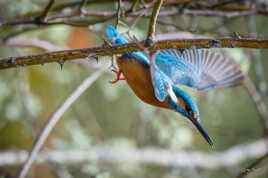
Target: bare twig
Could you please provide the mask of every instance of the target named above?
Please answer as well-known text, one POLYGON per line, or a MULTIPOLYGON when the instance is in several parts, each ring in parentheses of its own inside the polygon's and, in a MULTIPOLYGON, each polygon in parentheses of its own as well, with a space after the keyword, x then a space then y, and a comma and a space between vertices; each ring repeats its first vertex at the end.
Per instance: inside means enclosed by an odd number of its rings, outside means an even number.
MULTIPOLYGON (((152 164, 166 166, 191 167, 195 167, 211 169, 216 169, 222 167, 228 167, 237 165, 249 159, 262 157, 268 153, 267 140, 262 139, 246 144, 236 145, 224 151, 216 152, 185 151, 174 151, 156 148, 130 148, 114 147, 109 145, 103 146, 98 146, 81 150, 77 149, 71 150, 49 150, 40 152, 36 158, 36 163, 50 162, 61 163, 80 163, 98 159, 98 160, 109 163, 120 163, 124 162, 146 164, 152 164)), ((28 154, 24 151, 11 151, 7 152, 0 152, 0 166, 9 165, 17 165, 23 163, 26 159, 28 154)))
POLYGON ((79 12, 82 14, 84 14, 84 10, 85 12, 84 8, 87 4, 88 0, 82 0, 82 1, 79 7, 79 12))
MULTIPOLYGON (((40 54, 36 55, 16 57, 12 57, 0 59, 0 69, 14 68, 19 67, 23 67, 33 65, 37 65, 54 62, 65 61, 88 57, 93 56, 102 56, 107 55, 122 54, 130 52, 138 51, 140 50, 139 46, 135 43, 130 43, 128 44, 107 46, 88 48, 69 50, 60 51, 40 54)), ((232 38, 223 38, 207 39, 202 38, 198 39, 186 39, 164 40, 160 40, 153 43, 151 47, 147 49, 151 51, 156 51, 160 49, 177 48, 233 48, 237 47, 254 48, 268 48, 268 40, 258 39, 252 39, 238 38, 240 39, 232 38)), ((138 42, 144 46, 145 46, 145 42, 138 42)))
POLYGON ((118 0, 118 4, 117 13, 117 17, 115 27, 117 28, 119 24, 121 16, 121 14, 122 8, 121 10, 122 6, 122 0, 118 0))
MULTIPOLYGON (((246 10, 232 10, 234 11, 224 10, 194 9, 185 8, 183 11, 179 10, 176 8, 170 8, 169 10, 163 11, 159 13, 159 16, 171 16, 184 14, 187 15, 212 16, 214 16, 232 18, 244 16, 257 15, 268 15, 268 9, 262 8, 261 9, 249 8, 246 10)), ((117 11, 89 11, 83 10, 81 14, 81 11, 75 11, 68 13, 55 13, 47 16, 46 18, 47 22, 42 22, 41 24, 44 25, 50 25, 49 21, 64 18, 69 18, 84 15, 84 16, 97 17, 108 17, 112 18, 117 17, 117 11)), ((0 26, 5 25, 9 25, 30 24, 35 24, 40 25, 40 23, 41 22, 36 19, 40 19, 40 15, 32 15, 34 16, 24 17, 18 17, 10 19, 0 19, 0 26)), ((126 17, 135 17, 139 16, 142 14, 144 15, 141 17, 145 17, 150 18, 152 13, 150 9, 152 7, 150 6, 143 8, 133 12, 134 11, 128 11, 123 15, 126 17), (144 9, 147 9, 146 13, 143 13, 144 9)))
MULTIPOLYGON (((222 11, 214 10, 200 10, 188 9, 184 9, 183 12, 183 14, 190 15, 207 16, 216 17, 214 16, 223 17, 232 18, 244 16, 257 15, 266 15, 268 14, 268 10, 264 9, 256 9, 240 11, 226 11, 220 10, 222 11)), ((169 16, 176 15, 180 13, 177 9, 171 9, 173 10, 165 11, 162 13, 160 13, 160 16, 169 16)))
POLYGON ((242 178, 248 175, 249 173, 254 171, 256 166, 262 162, 262 161, 268 157, 268 153, 264 155, 256 160, 249 166, 240 173, 237 177, 238 178, 242 178))
POLYGON ((140 0, 134 0, 131 6, 130 11, 133 12, 136 10, 137 5, 138 5, 140 0))
POLYGON ((157 18, 159 14, 161 7, 163 3, 163 0, 157 0, 157 1, 154 6, 151 17, 148 31, 147 38, 147 42, 149 42, 150 45, 150 42, 149 41, 154 41, 155 35, 155 29, 157 18))
MULTIPOLYGON (((51 10, 51 12, 57 12, 61 11, 66 8, 70 8, 79 6, 80 9, 81 5, 81 0, 77 0, 72 2, 67 2, 56 4, 51 10)), ((165 6, 172 5, 177 5, 187 3, 191 1, 198 1, 196 0, 166 0, 164 4, 165 6)), ((117 0, 87 0, 87 5, 90 4, 105 3, 109 3, 119 1, 117 0)), ((29 16, 27 17, 38 15, 40 15, 44 12, 42 11, 34 11, 21 16, 29 16)), ((128 1, 132 2, 132 0, 126 0, 124 1, 128 1)), ((82 3, 84 3, 83 1, 82 3)))
POLYGON ((261 96, 256 89, 252 81, 247 77, 245 77, 244 84, 253 101, 255 102, 258 112, 260 116, 261 126, 262 124, 264 135, 267 136, 268 136, 268 112, 266 107, 263 101, 261 96))
POLYGON ((52 8, 54 3, 55 3, 55 0, 50 0, 44 11, 40 17, 40 20, 44 22, 48 21, 47 20, 46 18, 47 18, 49 12, 52 8))
POLYGON ((94 81, 96 81, 98 78, 104 71, 103 69, 100 69, 84 80, 81 85, 78 86, 74 91, 63 103, 52 116, 48 121, 37 140, 26 162, 20 172, 18 178, 23 178, 25 177, 36 158, 38 154, 38 153, 44 144, 48 136, 51 132, 54 127, 61 117, 66 111, 78 98, 81 94, 85 92, 85 90, 89 88, 94 81))
MULTIPOLYGON (((138 16, 130 27, 127 33, 128 33, 129 36, 130 34, 130 30, 131 32, 140 20, 142 16, 142 13, 141 16, 138 16)), ((145 11, 144 12, 145 14, 145 11)))
MULTIPOLYGON (((262 61, 261 59, 262 55, 261 51, 257 50, 252 50, 251 53, 252 61, 254 61, 253 64, 254 68, 255 66, 255 71, 257 78, 258 83, 257 86, 258 89, 262 95, 265 95, 267 91, 267 85, 265 81, 265 76, 264 74, 262 61)), ((253 17, 249 16, 251 17, 247 17, 248 23, 248 30, 250 33, 254 33, 257 34, 256 23, 253 18, 253 17)))
POLYGON ((220 8, 220 7, 234 3, 238 3, 239 1, 243 1, 241 0, 223 0, 225 1, 220 1, 215 4, 209 5, 209 8, 214 8, 212 9, 216 8, 220 8))

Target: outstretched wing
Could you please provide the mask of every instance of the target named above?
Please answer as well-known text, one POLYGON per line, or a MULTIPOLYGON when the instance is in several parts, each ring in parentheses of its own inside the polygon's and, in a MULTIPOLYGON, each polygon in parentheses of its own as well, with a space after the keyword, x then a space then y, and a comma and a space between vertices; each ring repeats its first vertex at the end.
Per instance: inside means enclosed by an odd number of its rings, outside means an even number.
MULTIPOLYGON (((112 44, 125 44, 129 43, 113 26, 109 25, 108 25, 106 30, 106 34, 109 39, 114 43, 112 44)), ((128 53, 123 55, 128 58, 133 58, 139 61, 148 65, 150 65, 150 61, 149 60, 144 53, 140 52, 131 52, 133 53, 128 53)))
POLYGON ((169 50, 162 50, 156 58, 156 65, 168 76, 169 76, 174 83, 179 84, 185 85, 203 90, 213 88, 217 88, 232 87, 241 84, 244 78, 242 73, 238 67, 230 61, 215 53, 207 50, 202 50, 194 49, 186 50, 182 53, 176 49, 171 49, 169 50))

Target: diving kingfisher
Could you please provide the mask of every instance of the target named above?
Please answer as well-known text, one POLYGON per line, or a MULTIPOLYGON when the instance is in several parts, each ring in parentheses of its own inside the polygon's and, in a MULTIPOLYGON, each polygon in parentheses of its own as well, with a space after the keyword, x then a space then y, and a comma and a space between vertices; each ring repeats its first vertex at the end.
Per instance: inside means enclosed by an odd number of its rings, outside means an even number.
MULTIPOLYGON (((221 88, 237 86, 243 82, 244 77, 239 67, 222 57, 222 56, 208 50, 194 49, 186 49, 182 52, 178 49, 167 49, 165 50, 160 50, 150 57, 141 51, 128 53, 116 57, 116 60, 119 70, 113 70, 117 76, 115 80, 111 83, 115 83, 120 80, 125 80, 139 98, 146 103, 159 107, 170 109, 178 112, 191 121, 210 145, 213 146, 213 142, 205 128, 202 124, 199 118, 199 111, 197 105, 190 95, 175 85, 183 85, 201 90, 206 90, 214 88, 221 88), (122 73, 124 77, 121 76, 122 73)), ((125 44, 129 42, 120 34, 119 34, 113 26, 109 25, 107 27, 106 34, 113 44, 125 44)))

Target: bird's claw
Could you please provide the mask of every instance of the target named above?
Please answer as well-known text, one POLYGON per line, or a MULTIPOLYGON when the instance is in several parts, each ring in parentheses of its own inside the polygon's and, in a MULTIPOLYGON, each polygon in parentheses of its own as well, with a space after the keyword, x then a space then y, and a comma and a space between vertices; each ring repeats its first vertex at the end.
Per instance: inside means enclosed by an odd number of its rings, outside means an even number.
POLYGON ((122 71, 120 70, 112 69, 112 73, 113 71, 116 75, 116 79, 112 81, 110 81, 111 84, 115 84, 116 83, 120 80, 125 80, 125 78, 123 77, 121 77, 122 71))

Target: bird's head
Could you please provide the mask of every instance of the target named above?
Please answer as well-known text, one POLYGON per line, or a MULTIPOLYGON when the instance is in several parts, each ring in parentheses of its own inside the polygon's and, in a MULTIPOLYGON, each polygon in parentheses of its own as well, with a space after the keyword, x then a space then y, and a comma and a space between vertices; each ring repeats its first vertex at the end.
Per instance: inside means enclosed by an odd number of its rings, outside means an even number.
POLYGON ((193 99, 187 93, 180 89, 174 86, 173 85, 172 90, 169 94, 169 98, 168 101, 171 107, 171 108, 180 113, 191 121, 196 127, 202 135, 211 146, 213 146, 213 143, 208 133, 205 128, 202 124, 199 118, 199 111, 197 106, 193 99))

